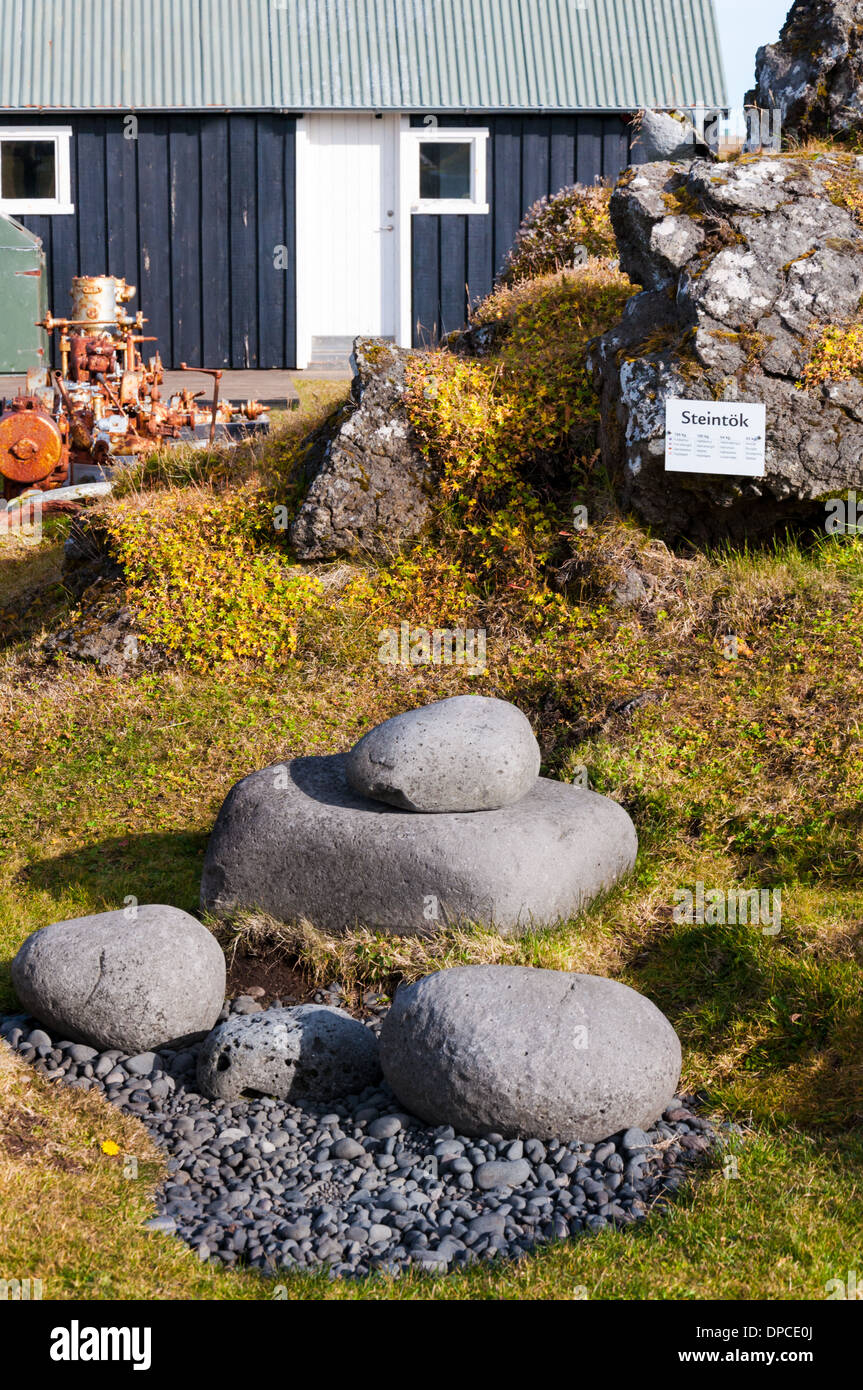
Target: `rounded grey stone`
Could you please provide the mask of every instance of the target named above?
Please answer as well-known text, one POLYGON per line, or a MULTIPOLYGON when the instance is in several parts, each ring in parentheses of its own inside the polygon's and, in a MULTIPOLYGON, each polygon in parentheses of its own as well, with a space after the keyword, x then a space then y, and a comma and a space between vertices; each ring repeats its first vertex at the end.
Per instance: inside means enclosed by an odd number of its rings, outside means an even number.
POLYGON ((332 1149, 332 1154, 335 1159, 342 1160, 350 1160, 361 1156, 364 1152, 362 1145, 354 1139, 346 1137, 336 1141, 332 1149))
POLYGON ((527 717, 511 703, 495 698, 467 695, 450 698, 395 716, 370 731, 348 752, 345 765, 348 782, 359 794, 394 805, 400 809, 428 813, 467 812, 496 809, 516 803, 533 788, 540 770, 540 749, 527 717))
POLYGON ((388 1115, 371 1121, 368 1127, 368 1133, 371 1138, 378 1139, 386 1139, 394 1137, 401 1131, 402 1127, 401 1121, 396 1116, 388 1115))
POLYGON ((119 910, 54 923, 28 936, 12 963, 12 982, 21 1001, 31 1014, 72 1041, 87 1043, 99 1049, 116 1048, 133 1055, 205 1033, 214 1025, 224 998, 226 972, 224 954, 213 936, 199 920, 172 906, 142 904, 131 918, 119 910))
POLYGON ((525 1159, 511 1160, 503 1160, 486 1162, 477 1168, 474 1177, 476 1185, 482 1190, 488 1191, 497 1189, 521 1186, 527 1182, 530 1176, 530 1166, 525 1159))
POLYGON ((681 1047, 672 1026, 651 1001, 619 982, 587 975, 514 966, 468 966, 438 972, 399 990, 379 1036, 383 1073, 402 1105, 429 1124, 451 1124, 460 1134, 479 1135, 493 1130, 511 1138, 522 1136, 597 1141, 624 1129, 649 1127, 671 1102, 680 1075, 681 1047))
POLYGON ((380 1080, 380 1071, 377 1040, 370 1030, 347 1014, 329 1006, 305 1005, 292 1008, 271 1009, 252 1015, 234 1015, 214 1029, 200 1049, 197 1073, 199 1090, 211 1099, 236 1100, 248 1093, 258 1093, 288 1100, 328 1101, 343 1095, 357 1093, 380 1080))
POLYGON ((510 935, 571 918, 633 866, 637 850, 637 835, 628 814, 613 801, 588 790, 541 777, 517 803, 494 811, 416 815, 358 795, 347 783, 345 755, 302 758, 251 774, 233 787, 219 813, 205 858, 201 896, 202 907, 222 917, 243 909, 261 909, 285 923, 307 919, 320 929, 339 932, 359 924, 388 933, 427 934, 437 923, 478 922, 510 935))
POLYGON ((126 1059, 123 1064, 125 1070, 134 1076, 139 1077, 149 1076, 157 1068, 159 1060, 153 1052, 149 1051, 126 1059))
POLYGON ((621 1142, 621 1147, 628 1152, 638 1152, 647 1149, 651 1147, 651 1142, 647 1134, 640 1128, 633 1127, 629 1129, 623 1134, 621 1142))

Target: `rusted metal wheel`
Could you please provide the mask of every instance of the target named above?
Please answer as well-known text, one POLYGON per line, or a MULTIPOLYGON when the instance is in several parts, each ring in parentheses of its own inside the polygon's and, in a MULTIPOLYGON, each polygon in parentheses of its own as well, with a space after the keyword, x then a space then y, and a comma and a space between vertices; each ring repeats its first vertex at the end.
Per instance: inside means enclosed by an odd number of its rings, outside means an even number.
POLYGON ((14 482, 32 484, 43 480, 56 470, 62 459, 63 440, 57 424, 50 416, 37 408, 12 409, 0 417, 0 474, 14 482))

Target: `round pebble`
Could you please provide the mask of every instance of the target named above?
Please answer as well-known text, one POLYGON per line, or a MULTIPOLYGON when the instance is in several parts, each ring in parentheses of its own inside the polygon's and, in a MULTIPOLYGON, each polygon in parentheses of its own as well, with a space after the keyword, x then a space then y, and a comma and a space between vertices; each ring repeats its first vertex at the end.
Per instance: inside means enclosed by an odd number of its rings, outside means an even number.
MULTIPOLYGON (((436 1274, 498 1257, 521 1258, 532 1246, 644 1220, 649 1209, 672 1197, 717 1138, 709 1124, 694 1113, 689 1098, 678 1096, 652 1131, 630 1130, 597 1144, 457 1135, 451 1127, 431 1127, 405 1114, 386 1085, 319 1105, 298 1106, 259 1094, 234 1101, 208 1100, 194 1090, 198 1047, 127 1056, 115 1050, 102 1052, 52 1036, 32 1018, 0 1016, 0 1036, 44 1076, 81 1089, 101 1090, 111 1102, 139 1118, 168 1155, 169 1178, 156 1197, 157 1212, 144 1228, 163 1235, 175 1234, 193 1249, 200 1260, 232 1267, 242 1264, 267 1272, 328 1268, 331 1278, 416 1268, 436 1274)), ((241 1008, 258 1001, 245 997, 241 1008)))

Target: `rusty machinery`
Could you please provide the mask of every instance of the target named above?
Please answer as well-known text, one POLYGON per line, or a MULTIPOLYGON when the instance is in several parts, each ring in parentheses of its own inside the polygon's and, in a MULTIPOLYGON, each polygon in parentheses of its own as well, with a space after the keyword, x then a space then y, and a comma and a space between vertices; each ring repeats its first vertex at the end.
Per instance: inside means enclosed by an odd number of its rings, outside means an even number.
POLYGON ((145 365, 139 345, 156 340, 141 333, 146 321, 139 310, 133 319, 125 309, 136 289, 117 277, 76 277, 72 282, 72 317, 58 320, 49 314, 38 324, 48 332, 59 332, 60 370, 28 372, 26 392, 0 405, 0 476, 7 501, 29 489, 50 490, 85 477, 106 477, 114 464, 147 455, 165 444, 220 437, 232 439, 250 431, 270 428, 264 405, 255 400, 237 404, 220 399, 221 371, 181 367, 185 371, 199 370, 215 379, 212 403, 202 402, 203 393, 182 390, 162 399, 163 367, 157 351, 145 365))

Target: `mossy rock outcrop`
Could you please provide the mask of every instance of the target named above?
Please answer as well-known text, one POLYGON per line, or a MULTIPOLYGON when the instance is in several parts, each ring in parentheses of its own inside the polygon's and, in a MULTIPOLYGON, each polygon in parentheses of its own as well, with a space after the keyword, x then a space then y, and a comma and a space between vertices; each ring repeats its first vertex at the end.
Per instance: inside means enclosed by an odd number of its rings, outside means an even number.
POLYGON ((317 469, 290 531, 292 545, 299 559, 311 561, 356 554, 387 558, 404 542, 420 534, 430 520, 429 475, 432 467, 420 451, 404 405, 405 367, 411 353, 380 339, 357 339, 354 345, 352 403, 339 420, 316 461, 317 469))
POLYGON ((843 135, 863 127, 863 0, 794 0, 777 43, 759 48, 756 63, 756 86, 746 99, 764 109, 780 108, 783 128, 799 137, 843 135))
POLYGON ((863 454, 863 379, 842 367, 813 376, 810 366, 821 336, 858 323, 863 292, 863 160, 840 154, 814 157, 747 158, 724 166, 698 160, 686 170, 665 161, 627 172, 610 204, 623 270, 645 288, 630 301, 620 323, 592 344, 591 363, 602 406, 601 443, 606 470, 616 479, 621 500, 664 533, 702 540, 761 533, 787 521, 824 519, 823 499, 860 486, 863 454), (753 478, 665 472, 665 402, 672 398, 765 403, 767 416, 765 477, 753 478))

